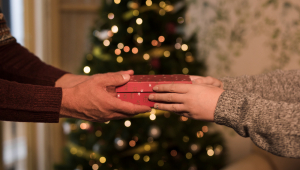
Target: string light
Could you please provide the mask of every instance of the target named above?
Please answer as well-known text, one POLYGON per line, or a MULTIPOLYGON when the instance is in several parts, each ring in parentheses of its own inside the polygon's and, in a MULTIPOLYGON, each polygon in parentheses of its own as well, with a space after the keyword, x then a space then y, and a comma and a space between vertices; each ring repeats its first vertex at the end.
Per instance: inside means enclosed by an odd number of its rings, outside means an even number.
POLYGON ((188 45, 184 44, 181 46, 181 48, 183 51, 187 51, 188 49, 188 45))
POLYGON ((123 57, 119 56, 116 58, 116 59, 118 63, 122 63, 123 61, 123 57))
POLYGON ((146 3, 147 6, 151 6, 152 5, 152 1, 151 0, 147 0, 146 3))
POLYGON ((159 160, 158 162, 158 166, 163 166, 164 165, 164 161, 163 160, 159 160))
POLYGON ((114 18, 114 14, 113 13, 109 13, 108 16, 108 18, 112 20, 114 18))
POLYGON ((120 4, 121 0, 114 0, 114 1, 116 4, 120 4))
POLYGON ((121 54, 121 50, 119 49, 115 49, 115 53, 116 55, 120 55, 121 54))
POLYGON ((96 137, 100 137, 102 134, 103 133, 99 130, 98 129, 95 133, 96 137))
POLYGON ((137 54, 138 52, 138 48, 134 47, 133 49, 132 47, 132 52, 133 54, 137 54))
POLYGON ((134 140, 131 140, 129 143, 130 146, 133 147, 137 144, 136 143, 134 140))
POLYGON ((74 147, 73 146, 70 150, 70 153, 74 155, 77 153, 77 149, 74 147))
POLYGON ((108 40, 104 40, 103 42, 104 46, 109 46, 110 45, 110 41, 108 40))
POLYGON ((137 40, 137 41, 140 45, 143 41, 143 38, 142 37, 138 37, 137 40))
POLYGON ((133 158, 135 159, 133 160, 137 160, 136 161, 140 159, 140 155, 138 154, 134 154, 133 158))
POLYGON ((194 60, 194 59, 191 55, 187 55, 189 56, 186 56, 185 60, 187 61, 185 62, 193 62, 194 60))
POLYGON ((166 11, 164 9, 160 9, 159 12, 160 15, 163 16, 165 15, 166 11))
POLYGON ((202 138, 204 135, 205 134, 201 131, 198 131, 196 135, 197 135, 198 138, 202 138))
POLYGON ((157 46, 158 45, 158 41, 156 40, 152 40, 151 44, 154 46, 157 46))
POLYGON ((158 37, 159 42, 164 42, 165 41, 165 37, 163 36, 159 36, 159 39, 158 37))
POLYGON ((160 7, 163 8, 167 5, 166 4, 164 1, 161 1, 159 4, 160 7))
POLYGON ((139 11, 137 10, 133 10, 133 14, 134 16, 138 16, 139 15, 139 11))
POLYGON ((137 18, 136 23, 139 25, 141 25, 143 21, 141 18, 137 18))
POLYGON ((144 60, 149 60, 150 59, 150 55, 146 53, 143 55, 144 60))
POLYGON ((124 52, 129 52, 130 51, 130 47, 128 46, 126 46, 123 48, 124 52))
POLYGON ((183 68, 182 70, 183 74, 188 74, 189 70, 188 68, 183 68))
POLYGON ((109 124, 110 122, 111 121, 107 121, 106 123, 105 121, 105 124, 109 124))
POLYGON ((170 153, 172 157, 173 155, 173 157, 177 156, 177 151, 176 150, 172 150, 170 153))
POLYGON ((175 46, 175 48, 179 50, 181 48, 181 44, 180 43, 176 43, 175 46))
POLYGON ((146 151, 150 151, 151 150, 151 146, 147 144, 144 146, 144 150, 146 151))
POLYGON ((98 170, 99 166, 98 164, 94 164, 92 167, 93 170, 98 170))
POLYGON ((203 132, 206 133, 208 132, 208 127, 207 126, 203 126, 202 129, 203 132))
POLYGON ((127 119, 124 123, 124 124, 126 127, 130 127, 131 126, 131 122, 128 120, 127 119))
POLYGON ((171 5, 167 5, 164 9, 168 12, 170 12, 174 10, 174 7, 171 5))
POLYGON ((156 115, 154 114, 150 114, 149 118, 151 119, 149 120, 153 120, 152 121, 156 119, 156 115))
POLYGON ((170 55, 170 51, 165 51, 164 54, 165 57, 169 57, 170 55))
POLYGON ((86 130, 90 128, 90 124, 88 123, 82 123, 81 122, 80 127, 82 130, 86 130))
POLYGON ((147 155, 146 156, 145 155, 143 159, 145 162, 149 162, 150 161, 150 157, 147 155))
POLYGON ((199 147, 197 146, 199 145, 193 144, 191 146, 191 150, 195 152, 196 151, 197 151, 199 147))
POLYGON ((105 163, 106 162, 106 158, 104 157, 100 157, 99 161, 102 163, 105 163))
POLYGON ((91 70, 92 69, 88 66, 85 66, 83 69, 83 70, 85 74, 89 74, 91 70))
POLYGON ((124 44, 122 43, 118 43, 117 47, 120 49, 123 49, 124 48, 124 44))
POLYGON ((183 116, 181 116, 180 119, 182 121, 187 121, 189 119, 187 117, 183 116))
POLYGON ((184 23, 184 18, 183 17, 179 17, 177 20, 178 23, 180 24, 184 23))
POLYGON ((208 157, 209 156, 213 156, 214 155, 214 151, 212 149, 208 149, 207 152, 208 157))
POLYGON ((118 32, 118 28, 115 24, 114 26, 112 26, 111 30, 113 33, 117 33, 118 32))
POLYGON ((192 153, 188 152, 186 155, 187 160, 188 159, 191 159, 192 157, 192 153))
POLYGON ((128 27, 127 30, 127 31, 130 35, 133 31, 133 28, 132 27, 128 27))

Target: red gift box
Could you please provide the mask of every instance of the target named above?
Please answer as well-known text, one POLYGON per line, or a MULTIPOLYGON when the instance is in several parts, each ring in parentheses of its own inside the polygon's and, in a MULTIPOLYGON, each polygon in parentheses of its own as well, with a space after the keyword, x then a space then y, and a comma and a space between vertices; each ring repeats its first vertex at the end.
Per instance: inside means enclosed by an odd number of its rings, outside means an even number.
POLYGON ((184 75, 178 74, 180 75, 135 75, 131 76, 129 82, 122 86, 117 87, 116 89, 117 95, 121 100, 130 102, 135 104, 144 105, 152 107, 154 107, 154 102, 148 100, 148 96, 153 93, 153 88, 155 85, 162 84, 190 84, 192 83, 189 77, 189 75, 184 75))

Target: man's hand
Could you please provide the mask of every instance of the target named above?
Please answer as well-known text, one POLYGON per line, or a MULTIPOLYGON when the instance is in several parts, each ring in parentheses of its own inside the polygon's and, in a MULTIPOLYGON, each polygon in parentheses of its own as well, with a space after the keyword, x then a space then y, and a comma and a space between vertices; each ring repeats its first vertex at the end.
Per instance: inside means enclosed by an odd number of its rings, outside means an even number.
POLYGON ((131 117, 137 114, 149 111, 151 108, 147 106, 136 105, 128 102, 123 101, 117 98, 114 91, 114 87, 122 85, 128 82, 130 78, 130 74, 122 74, 118 73, 112 73, 100 74, 89 76, 89 79, 70 88, 63 88, 62 91, 63 93, 61 109, 60 113, 62 117, 69 117, 99 122, 105 122, 109 120, 127 118, 131 117))
POLYGON ((200 85, 200 84, 204 85, 202 84, 210 85, 218 87, 222 89, 224 89, 224 85, 223 85, 222 81, 219 80, 213 77, 207 76, 208 77, 196 76, 190 76, 191 81, 192 79, 192 84, 196 84, 200 85))
POLYGON ((157 109, 170 111, 175 112, 184 116, 189 117, 195 119, 209 121, 214 121, 214 114, 217 103, 220 96, 224 90, 215 86, 202 84, 203 85, 183 84, 165 84, 161 85, 158 85, 153 88, 154 91, 160 93, 152 94, 148 97, 152 101, 161 102, 159 103, 155 103, 154 107, 157 109))

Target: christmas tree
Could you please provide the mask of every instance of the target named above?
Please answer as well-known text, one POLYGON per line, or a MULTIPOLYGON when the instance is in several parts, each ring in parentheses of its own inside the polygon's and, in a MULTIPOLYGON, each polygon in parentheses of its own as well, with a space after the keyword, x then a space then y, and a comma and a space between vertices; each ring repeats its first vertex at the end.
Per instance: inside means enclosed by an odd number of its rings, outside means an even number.
MULTIPOLYGON (((63 125, 68 138, 68 143, 65 150, 65 164, 55 166, 57 170, 98 170, 112 169, 125 170, 148 170, 159 169, 194 170, 198 169, 205 170, 220 169, 224 164, 224 142, 221 134, 213 130, 209 123, 194 120, 172 113, 154 109, 149 113, 141 114, 127 120, 116 120, 104 123, 97 123, 74 119, 66 119, 63 125)), ((203 75, 205 71, 204 61, 196 59, 196 34, 186 38, 184 32, 185 19, 184 15, 187 7, 186 1, 182 0, 163 1, 155 0, 138 0, 134 1, 118 0, 103 0, 99 14, 99 18, 91 32, 92 50, 85 56, 82 70, 82 74, 90 74, 113 72, 123 70, 133 69, 136 74, 182 74, 203 75)))

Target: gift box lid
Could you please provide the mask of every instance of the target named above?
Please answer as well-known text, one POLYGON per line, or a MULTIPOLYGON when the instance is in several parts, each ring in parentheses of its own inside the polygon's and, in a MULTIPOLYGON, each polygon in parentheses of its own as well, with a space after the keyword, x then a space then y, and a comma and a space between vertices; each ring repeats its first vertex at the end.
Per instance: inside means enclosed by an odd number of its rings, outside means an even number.
POLYGON ((179 84, 190 84, 192 83, 190 79, 189 75, 175 74, 173 75, 132 75, 130 78, 129 82, 124 85, 120 86, 116 88, 116 92, 153 92, 153 88, 155 85, 162 84, 170 84, 174 83, 179 84))

